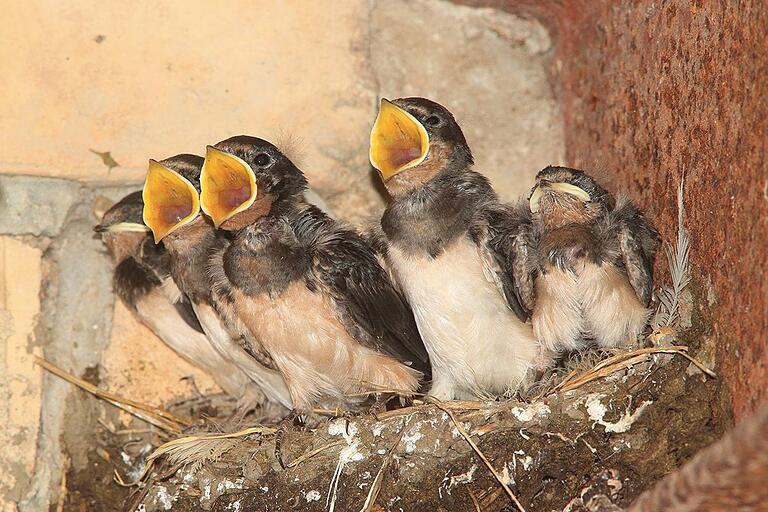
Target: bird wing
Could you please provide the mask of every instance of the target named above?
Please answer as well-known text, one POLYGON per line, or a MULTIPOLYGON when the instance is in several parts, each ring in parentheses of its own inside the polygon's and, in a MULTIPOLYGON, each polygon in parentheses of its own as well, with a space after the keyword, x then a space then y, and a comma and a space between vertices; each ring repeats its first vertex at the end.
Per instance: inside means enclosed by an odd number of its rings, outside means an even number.
POLYGON ((659 238, 658 232, 634 204, 626 198, 619 197, 613 210, 608 217, 606 229, 613 235, 618 237, 621 256, 629 281, 641 303, 647 306, 650 302, 653 290, 653 271, 652 264, 659 238))
POLYGON ((410 308, 402 294, 398 292, 379 263, 376 254, 357 232, 343 227, 312 205, 307 205, 300 208, 292 222, 297 238, 307 244, 312 256, 312 271, 318 283, 333 301, 346 330, 362 344, 404 362, 410 362, 414 368, 429 376, 430 368, 428 356, 410 308))
POLYGON ((470 227, 470 234, 480 251, 487 269, 506 299, 508 305, 522 321, 527 320, 534 306, 535 300, 534 285, 537 269, 534 256, 535 233, 528 208, 523 202, 515 205, 506 205, 493 200, 478 209, 470 227))
POLYGON ((152 280, 158 280, 162 285, 165 293, 174 305, 176 312, 187 325, 199 333, 203 332, 202 327, 194 311, 191 303, 188 297, 180 292, 170 277, 170 257, 163 244, 154 244, 153 239, 148 235, 140 249, 141 266, 145 268, 147 272, 152 274, 152 280))

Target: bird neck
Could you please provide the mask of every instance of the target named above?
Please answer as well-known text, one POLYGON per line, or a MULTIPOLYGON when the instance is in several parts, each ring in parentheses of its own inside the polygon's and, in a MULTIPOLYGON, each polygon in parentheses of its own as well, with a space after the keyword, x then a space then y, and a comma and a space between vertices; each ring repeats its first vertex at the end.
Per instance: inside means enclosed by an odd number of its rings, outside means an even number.
POLYGON ((466 234, 476 211, 485 202, 498 200, 486 177, 465 167, 461 169, 451 169, 447 170, 422 187, 392 201, 385 211, 381 221, 383 231, 390 242, 411 253, 427 253, 433 256, 440 253, 445 247, 458 237, 466 234))
POLYGON ((206 269, 208 262, 213 252, 226 242, 206 220, 200 217, 167 236, 163 241, 170 258, 170 269, 173 279, 182 292, 193 298, 199 296, 204 297, 210 295, 206 269))
POLYGON ((147 233, 135 232, 126 232, 118 234, 107 233, 103 238, 109 252, 115 264, 118 264, 129 257, 137 257, 144 242, 148 237, 147 233))

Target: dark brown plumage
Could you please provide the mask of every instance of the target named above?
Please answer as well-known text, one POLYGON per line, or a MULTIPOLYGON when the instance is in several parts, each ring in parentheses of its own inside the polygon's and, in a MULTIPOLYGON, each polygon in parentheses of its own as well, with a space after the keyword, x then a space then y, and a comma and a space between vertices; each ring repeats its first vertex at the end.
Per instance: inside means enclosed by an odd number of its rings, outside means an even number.
MULTIPOLYGON (((408 394, 417 390, 420 377, 429 370, 427 356, 406 301, 393 287, 369 245, 354 231, 343 226, 303 199, 306 181, 302 173, 272 144, 257 138, 242 136, 229 139, 210 148, 203 174, 203 209, 234 236, 231 245, 218 252, 210 267, 215 281, 213 300, 232 326, 239 326, 256 351, 265 351, 286 379, 295 407, 305 413, 315 403, 353 404, 360 400, 352 395, 378 390, 395 389, 408 394), (229 215, 240 202, 229 200, 229 191, 217 187, 216 194, 206 192, 206 183, 223 183, 222 173, 236 168, 254 182, 252 204, 235 215, 229 215), (231 208, 220 207, 231 202, 231 208)), ((230 192, 239 198, 241 187, 230 192)), ((232 178, 239 184, 249 181, 232 178)))
POLYGON ((170 276, 170 258, 163 245, 155 245, 148 229, 142 223, 143 203, 140 192, 134 192, 123 198, 105 213, 100 224, 95 228, 101 235, 115 264, 113 279, 114 290, 126 306, 133 311, 137 318, 178 354, 210 375, 225 392, 236 398, 246 395, 251 382, 245 374, 214 350, 203 331, 189 301, 176 288, 170 276))
POLYGON ((658 241, 658 233, 641 212, 626 198, 615 198, 585 172, 562 167, 548 167, 539 173, 529 201, 529 209, 520 204, 515 214, 520 219, 512 250, 506 256, 510 266, 515 267, 516 293, 527 310, 531 312, 534 331, 545 346, 554 352, 585 347, 586 340, 593 337, 599 346, 610 347, 632 344, 645 327, 650 312, 647 308, 653 289, 652 262, 658 241))
POLYGON ((517 230, 511 210, 500 203, 487 178, 472 170, 473 158, 469 147, 455 118, 445 107, 424 98, 406 98, 389 102, 384 100, 371 136, 371 162, 379 171, 392 198, 381 219, 381 244, 387 261, 414 310, 418 325, 433 364, 433 385, 430 393, 440 399, 473 399, 513 392, 532 380, 534 366, 538 365, 539 348, 514 290, 514 273, 505 264, 505 257, 514 238, 506 235, 517 230))
POLYGON ((240 408, 242 412, 260 403, 265 395, 270 400, 290 409, 292 404, 283 380, 279 374, 266 366, 270 361, 264 361, 261 354, 250 352, 249 345, 242 343, 239 334, 227 328, 214 306, 211 295, 212 282, 206 270, 210 258, 219 250, 230 244, 224 233, 217 232, 208 219, 200 214, 198 199, 203 158, 193 155, 178 155, 153 164, 149 172, 157 173, 155 177, 149 175, 144 190, 145 207, 144 219, 159 219, 163 225, 163 212, 172 212, 168 226, 157 227, 150 224, 153 230, 165 233, 162 240, 169 256, 169 270, 174 282, 180 291, 190 302, 213 348, 232 365, 248 376, 259 392, 249 388, 249 393, 240 397, 240 408), (180 177, 186 186, 180 186, 171 191, 164 184, 178 182, 180 177), (157 175, 168 179, 156 179, 157 175))

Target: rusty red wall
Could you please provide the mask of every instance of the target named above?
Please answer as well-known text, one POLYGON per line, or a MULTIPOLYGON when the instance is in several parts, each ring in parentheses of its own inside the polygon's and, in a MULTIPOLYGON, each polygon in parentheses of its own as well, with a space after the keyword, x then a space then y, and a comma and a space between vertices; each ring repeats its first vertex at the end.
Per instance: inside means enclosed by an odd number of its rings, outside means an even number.
MULTIPOLYGON (((719 371, 729 384, 736 418, 745 415, 768 397, 768 284, 765 276, 768 265, 768 48, 768 3, 759 0, 745 1, 548 1, 469 0, 462 3, 493 6, 538 18, 549 27, 557 46, 552 66, 552 82, 560 98, 565 122, 568 165, 586 167, 597 163, 615 177, 614 182, 646 208, 666 240, 674 240, 676 225, 675 192, 680 177, 686 177, 685 199, 691 233, 694 274, 699 283, 711 283, 715 293, 713 329, 718 345, 719 371)), ((656 263, 661 279, 667 277, 662 257, 656 263)))

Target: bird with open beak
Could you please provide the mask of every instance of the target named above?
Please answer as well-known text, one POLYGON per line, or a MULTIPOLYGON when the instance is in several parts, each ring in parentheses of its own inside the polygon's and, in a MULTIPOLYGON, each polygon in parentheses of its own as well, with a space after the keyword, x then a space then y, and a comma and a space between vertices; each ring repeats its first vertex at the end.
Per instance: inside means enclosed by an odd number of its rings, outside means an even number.
POLYGON ((218 251, 211 261, 210 272, 214 279, 213 296, 218 308, 252 345, 252 350, 266 353, 285 379, 297 415, 307 415, 315 405, 357 406, 363 394, 395 392, 406 396, 419 390, 420 380, 430 367, 409 307, 390 282, 371 249, 358 233, 341 225, 302 198, 307 182, 302 172, 276 147, 263 139, 239 135, 209 147, 202 173, 202 208, 216 226, 233 234, 232 243, 218 251))
MULTIPOLYGON (((214 306, 212 294, 212 281, 206 270, 209 260, 216 252, 230 243, 226 237, 216 231, 210 220, 200 213, 200 174, 204 158, 194 155, 178 155, 161 161, 151 160, 143 190, 143 221, 152 230, 155 243, 162 242, 168 252, 172 279, 180 291, 191 303, 195 313, 213 348, 223 357, 236 366, 252 380, 269 400, 290 410, 293 406, 285 382, 279 373, 270 368, 270 362, 265 354, 252 351, 250 345, 242 343, 239 334, 229 329, 214 306)), ((247 410, 261 404, 260 396, 241 396, 238 416, 242 417, 247 410)))
POLYGON ((534 332, 545 348, 555 353, 583 348, 592 340, 602 347, 632 346, 646 327, 650 311, 648 307, 653 290, 652 263, 658 241, 658 233, 642 213, 625 197, 615 198, 591 177, 582 171, 563 167, 547 167, 539 173, 525 209, 530 209, 530 222, 518 235, 520 271, 519 294, 531 315, 534 332))
POLYGON ((513 393, 533 380, 535 369, 541 366, 539 345, 514 290, 514 261, 508 259, 517 225, 512 209, 500 203, 487 178, 472 170, 473 156, 462 132, 451 113, 441 105, 423 98, 405 98, 391 102, 384 99, 371 133, 370 162, 379 173, 392 199, 381 218, 381 235, 387 261, 413 309, 419 329, 432 361, 433 379, 430 395, 440 399, 473 399, 513 393))
POLYGON ((178 289, 170 276, 170 258, 163 245, 155 245, 147 227, 142 221, 143 203, 140 190, 126 196, 108 210, 95 230, 100 234, 114 262, 113 286, 117 295, 139 320, 179 355, 211 376, 224 392, 235 398, 252 395, 258 396, 260 392, 254 383, 235 365, 215 350, 204 333, 190 303, 178 289))

